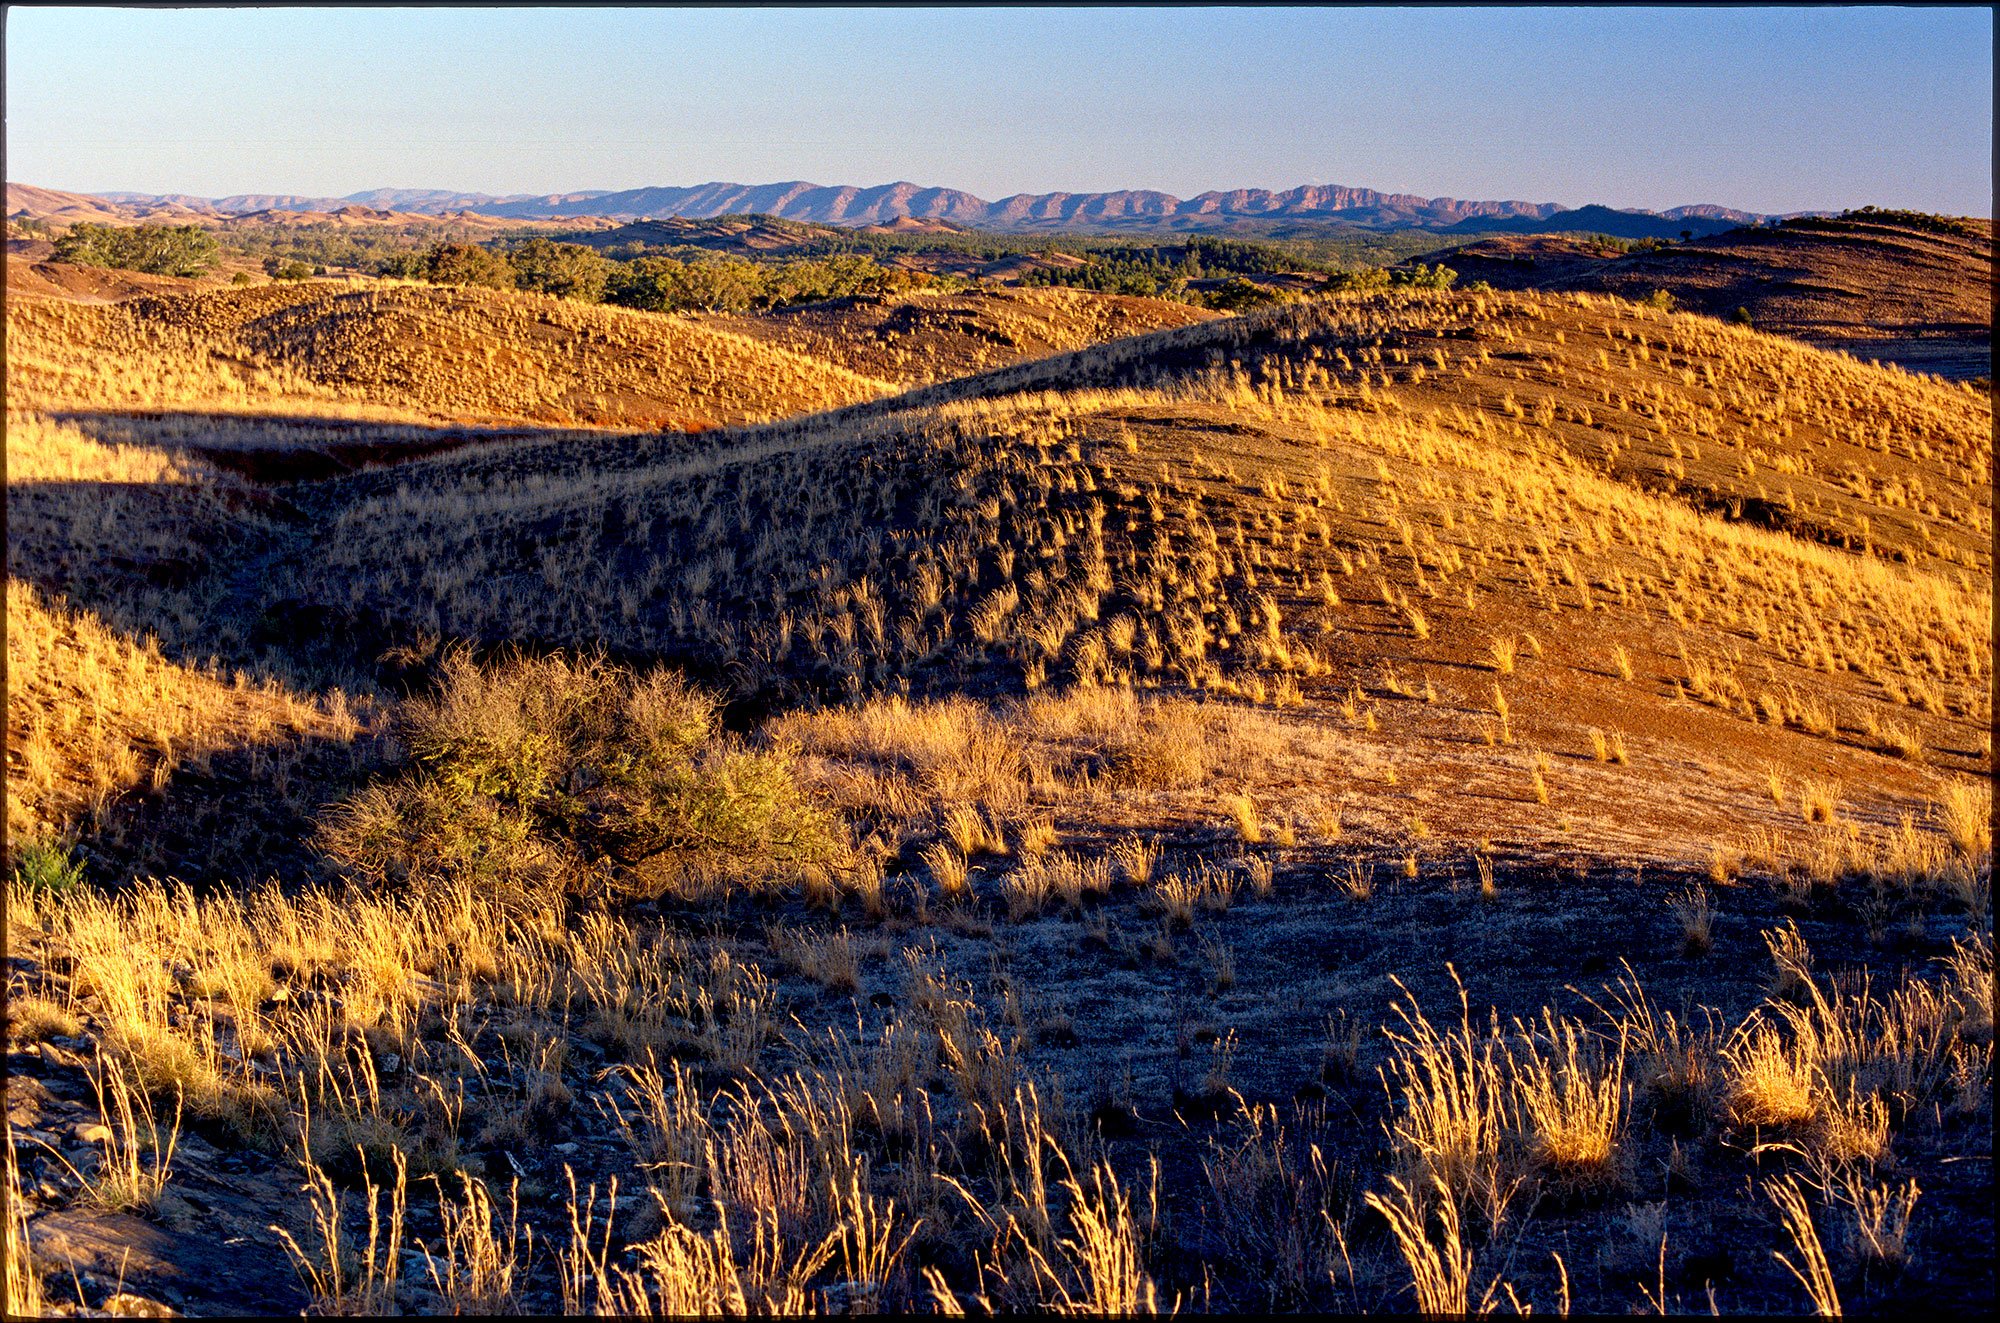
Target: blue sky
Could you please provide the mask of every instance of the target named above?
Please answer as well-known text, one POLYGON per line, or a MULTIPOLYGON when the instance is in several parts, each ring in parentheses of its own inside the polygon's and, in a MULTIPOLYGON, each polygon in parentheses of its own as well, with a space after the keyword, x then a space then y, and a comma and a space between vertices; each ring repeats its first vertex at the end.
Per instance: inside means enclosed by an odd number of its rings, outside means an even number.
POLYGON ((213 10, 9 9, 6 36, 8 178, 80 191, 343 194, 373 187, 436 187, 498 193, 796 179, 861 185, 907 179, 998 197, 1015 192, 1156 188, 1185 196, 1205 189, 1339 183, 1422 194, 1653 207, 1708 201, 1772 212, 1876 203, 1982 215, 1992 213, 1992 12, 1978 9, 1580 9, 776 10, 213 10))

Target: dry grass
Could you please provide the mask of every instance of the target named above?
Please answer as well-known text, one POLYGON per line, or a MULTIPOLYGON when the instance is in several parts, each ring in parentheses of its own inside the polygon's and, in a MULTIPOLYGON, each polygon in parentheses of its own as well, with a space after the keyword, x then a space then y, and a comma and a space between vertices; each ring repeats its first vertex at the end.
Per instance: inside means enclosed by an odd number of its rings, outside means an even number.
POLYGON ((1787 1180, 1773 1184, 1769 1192, 1798 1256, 1797 1262, 1781 1252, 1774 1255, 1792 1274, 1808 1294, 1818 1317, 1841 1317, 1842 1310, 1834 1277, 1813 1221, 1809 1205, 1795 1181, 1787 1180))
POLYGON ((29 1229, 30 1206, 24 1195, 14 1132, 10 1121, 5 1130, 7 1145, 5 1177, 4 1246, 0 1246, 0 1273, 4 1273, 4 1299, 7 1316, 19 1318, 43 1317, 47 1304, 43 1266, 34 1256, 29 1229))
POLYGON ((1427 1317, 1462 1317, 1472 1312, 1471 1281, 1473 1259, 1462 1243, 1460 1218, 1455 1204, 1447 1197, 1436 1205, 1443 1235, 1434 1242, 1426 1230, 1426 1212, 1430 1205, 1401 1182, 1391 1177, 1392 1199, 1370 1192, 1366 1197, 1368 1205, 1387 1219, 1398 1249, 1411 1274, 1418 1312, 1427 1317))
POLYGON ((982 288, 951 294, 918 291, 888 300, 837 300, 758 315, 711 316, 702 323, 882 380, 918 386, 1165 327, 1208 321, 1214 314, 1187 304, 1061 288, 982 288))
POLYGON ((1705 887, 1697 885, 1676 896, 1669 898, 1668 904, 1681 929, 1683 953, 1689 955, 1704 954, 1712 948, 1714 915, 1710 894, 1705 887))
POLYGON ((92 1080, 100 1118, 99 1135, 100 1159, 96 1169, 84 1181, 87 1202, 101 1209, 124 1212, 154 1210, 172 1175, 171 1165, 180 1134, 181 1112, 178 1100, 164 1136, 149 1093, 137 1084, 117 1058, 99 1058, 92 1080))
POLYGON ((41 409, 208 408, 390 419, 514 420, 633 427, 704 427, 831 407, 880 395, 886 384, 830 364, 677 318, 517 293, 385 283, 353 288, 323 281, 96 305, 45 301, 9 303, 8 332, 13 406, 41 409))
POLYGON ((48 598, 29 585, 8 581, 9 740, 8 825, 11 843, 46 839, 72 831, 84 820, 101 821, 119 799, 139 791, 159 792, 184 768, 204 769, 217 754, 255 748, 280 764, 306 740, 352 741, 362 727, 342 694, 311 702, 270 683, 253 683, 244 673, 188 666, 169 660, 154 647, 136 647, 93 615, 48 598))
MULTIPOLYGON (((529 437, 282 490, 298 524, 261 514, 272 488, 230 478, 174 446, 107 445, 74 421, 36 423, 10 502, 10 728, 39 760, 8 775, 37 830, 94 830, 91 793, 132 798, 183 760, 360 732, 321 674, 270 687, 178 661, 206 630, 241 660, 271 606, 380 630, 421 690, 320 836, 352 883, 196 889, 161 882, 9 888, 10 949, 35 960, 23 1022, 76 1028, 163 1108, 177 1096, 202 1135, 286 1151, 310 1190, 290 1246, 319 1307, 600 1310, 1365 1308, 1414 1288, 1426 1312, 1569 1299, 1558 1245, 1670 1173, 1675 1213, 1738 1226, 1758 1164, 1794 1163, 1843 1197, 1856 1255, 1888 1274, 1915 1200, 1889 1165, 1976 1147, 1991 1090, 1990 764, 1989 401, 1713 324, 1599 300, 1390 292, 1194 325, 798 420, 701 437, 529 437), (1410 994, 1375 1031, 1400 950, 1423 987, 1447 942, 1493 959, 1496 1009, 1434 1025, 1410 994), (83 516, 107 490, 151 567, 213 544, 213 568, 171 592, 108 561, 120 524, 83 516), (1639 961, 1679 1015, 1654 1007, 1631 971, 1595 1021, 1562 989, 1578 956, 1639 961), (685 667, 733 703, 731 732, 685 682, 599 660, 596 647, 685 667), (460 1175, 496 1153, 535 1160, 509 1199, 460 1175), (1904 969, 1875 983, 1851 966, 1869 924, 1904 969), (747 798, 767 809, 747 836, 692 831, 747 798), (1745 960, 1781 906, 1769 1000, 1745 960), (1674 899, 1685 963, 1660 942, 1662 893, 1674 899), (152 611, 172 620, 156 661, 135 627, 152 611), (534 647, 475 666, 450 643, 534 647), (1484 905, 1456 895, 1469 852, 1484 905), (1364 1208, 1391 1231, 1351 1238, 1364 1208)), ((385 410, 392 366, 418 373, 408 401, 435 414, 641 421, 715 372, 715 419, 867 399, 874 384, 821 374, 739 381, 764 359, 673 325, 475 293, 322 291, 18 319, 33 407, 118 407, 111 366, 149 356, 131 391, 155 408, 385 410), (437 355, 412 362, 407 325, 426 309, 454 322, 437 355), (600 403, 593 382, 633 385, 670 340, 679 375, 600 403), (543 362, 601 333, 606 362, 543 362), (251 342, 261 381, 211 351, 251 342)), ((1632 1276, 1609 1245, 1586 1307, 1628 1307, 1632 1276)), ((1729 1296, 1739 1306, 1792 1286, 1762 1251, 1729 1296)), ((1790 1214, 1798 1280, 1834 1300, 1790 1214)), ((1965 1199, 1974 1163, 1927 1167, 1965 1199)))

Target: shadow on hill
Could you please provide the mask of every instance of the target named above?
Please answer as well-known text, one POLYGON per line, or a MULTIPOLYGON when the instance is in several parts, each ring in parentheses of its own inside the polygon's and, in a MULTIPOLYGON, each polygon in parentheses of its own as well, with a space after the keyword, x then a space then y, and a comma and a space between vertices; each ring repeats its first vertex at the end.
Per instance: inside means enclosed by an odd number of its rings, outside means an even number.
MULTIPOLYGON (((517 446, 545 459, 552 448, 606 446, 657 456, 704 450, 716 437, 519 426, 427 426, 305 415, 103 410, 48 415, 99 444, 195 456, 214 468, 142 481, 98 477, 94 453, 76 457, 76 477, 16 477, 7 488, 9 576, 39 594, 35 631, 46 640, 15 659, 10 707, 17 739, 48 738, 40 751, 58 762, 61 800, 81 807, 51 811, 72 830, 93 873, 106 880, 150 874, 194 881, 309 878, 318 865, 309 839, 315 815, 360 782, 383 756, 381 741, 365 731, 351 740, 301 728, 231 734, 232 690, 243 693, 248 714, 267 685, 309 705, 346 694, 390 699, 423 689, 448 643, 418 618, 300 597, 299 578, 319 564, 330 525, 354 482, 395 484, 405 463, 477 447, 502 455, 517 446), (199 740, 157 739, 146 703, 178 704, 182 685, 195 685, 218 710, 199 740), (100 770, 83 731, 67 734, 80 696, 100 696, 112 753, 130 764, 100 791, 84 793, 100 770), (190 670, 149 699, 126 690, 162 663, 190 670)), ((543 646, 525 637, 489 645, 537 652, 543 646)), ((67 455, 35 465, 61 474, 67 455)))
POLYGON ((255 483, 272 484, 318 481, 370 468, 393 465, 471 447, 529 441, 590 443, 629 432, 522 425, 503 426, 425 425, 303 415, 184 411, 67 411, 48 415, 56 422, 74 427, 98 443, 186 452, 255 483))
POLYGON ((707 449, 717 436, 516 426, 420 425, 332 417, 196 411, 72 410, 47 416, 104 446, 140 448, 195 457, 218 472, 189 480, 123 481, 93 477, 14 478, 7 487, 9 575, 85 612, 136 644, 150 637, 168 661, 245 671, 253 681, 275 680, 300 693, 323 692, 333 686, 402 688, 405 668, 384 654, 434 651, 436 640, 407 624, 321 606, 307 609, 291 598, 289 571, 313 563, 326 518, 342 501, 341 481, 381 473, 420 460, 475 448, 490 451, 504 469, 510 448, 534 454, 523 470, 544 465, 552 449, 577 448, 641 452, 644 462, 707 449))
POLYGON ((322 877, 326 863, 313 843, 316 823, 325 810, 359 788, 381 766, 390 749, 383 738, 365 732, 350 740, 318 735, 246 743, 195 759, 176 759, 157 787, 145 781, 113 797, 101 813, 83 819, 77 836, 80 853, 100 881, 119 882, 135 877, 173 878, 197 886, 275 881, 290 885, 322 877))

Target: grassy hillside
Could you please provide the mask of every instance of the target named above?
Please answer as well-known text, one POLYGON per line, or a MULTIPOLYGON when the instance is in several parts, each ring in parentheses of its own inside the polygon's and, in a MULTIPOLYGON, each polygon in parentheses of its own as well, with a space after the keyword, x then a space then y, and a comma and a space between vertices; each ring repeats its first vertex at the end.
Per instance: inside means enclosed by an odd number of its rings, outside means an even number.
POLYGON ((864 377, 700 326, 476 293, 298 290, 120 309, 9 310, 20 403, 8 443, 10 687, 11 949, 25 954, 8 1030, 37 1085, 13 1121, 54 1144, 118 1100, 187 1128, 169 1177, 119 1122, 98 1165, 28 1167, 8 1192, 45 1262, 243 1312, 895 1308, 1477 1311, 1483 1299, 1551 1311, 1967 1308, 1991 1294, 1991 1200, 1991 395, 1740 327, 1591 294, 1382 291, 1179 325, 882 395, 868 343, 845 342, 864 377), (665 362, 689 398, 705 351, 742 420, 696 434, 542 430, 585 420, 575 391, 665 362), (825 410, 761 423, 807 389, 743 374, 764 363, 812 365, 825 410), (188 414, 151 426, 77 345, 144 372, 129 393, 188 414), (240 417, 315 464, 235 463, 240 417), (423 1280, 383 1247, 429 1245, 423 1280))
POLYGON ((321 415, 471 422, 506 421, 690 429, 819 409, 881 394, 883 385, 839 368, 671 318, 487 290, 308 282, 177 297, 143 298, 101 307, 41 301, 9 306, 10 407, 43 410, 264 409, 321 415))
POLYGON ((1760 329, 1956 377, 1990 376, 1993 241, 1991 220, 1856 213, 1843 218, 1793 221, 1783 226, 1741 229, 1660 249, 1625 252, 1573 237, 1493 238, 1428 257, 1454 267, 1465 281, 1485 280, 1499 288, 1589 291, 1639 300, 1663 289, 1687 309, 1726 319, 1742 309, 1760 329))
MULTIPOLYGON (((1280 578, 1296 602, 1341 552, 1378 554, 1403 517, 1383 493, 1436 466, 1452 484, 1423 498, 1431 535, 1466 555, 1503 536, 1539 565, 1589 535, 1510 511, 1520 483, 1552 488, 1557 507, 1631 505, 1626 522, 1684 521, 1698 542, 1754 547, 1766 529, 1798 534, 1796 557, 1914 584, 1979 584, 1989 562, 1984 397, 1693 318, 1647 316, 1622 303, 1495 296, 1379 297, 1199 325, 957 381, 880 404, 724 436, 696 454, 654 464, 642 443, 610 442, 557 478, 553 452, 527 447, 435 462, 323 493, 345 535, 329 549, 348 588, 401 573, 381 552, 420 530, 441 540, 413 561, 454 563, 496 597, 511 574, 507 613, 568 601, 604 642, 642 650, 674 647, 673 611, 703 601, 727 632, 734 603, 751 612, 743 631, 771 626, 781 603, 806 640, 852 602, 852 584, 871 576, 888 622, 911 610, 953 650, 991 651, 970 633, 970 599, 1012 585, 1025 596, 1000 625, 1039 615, 1068 582, 1100 579, 1098 545, 1114 582, 1092 588, 1106 612, 1154 599, 1152 587, 1116 581, 1119 570, 1159 577, 1174 567, 1137 551, 1163 531, 1173 548, 1241 523, 1284 556, 1280 578), (540 571, 489 556, 533 528, 539 550, 572 558, 548 590, 517 594, 540 571), (750 566, 674 591, 697 561, 733 554, 750 566), (586 601, 590 558, 634 599, 586 601), (841 573, 823 587, 807 587, 829 557, 841 573), (437 518, 441 507, 478 512, 460 521, 437 518), (1866 554, 1821 558, 1828 545, 1866 554), (1301 520, 1312 539, 1288 546, 1301 520), (1011 547, 1012 569, 991 562, 1011 547)), ((524 620, 449 594, 409 603, 455 633, 484 638, 524 620)), ((1231 572, 1202 603, 1209 614, 1253 596, 1263 581, 1231 572)), ((861 656, 903 670, 916 652, 887 629, 861 656)), ((1672 565, 1657 563, 1645 596, 1674 596, 1672 565)), ((386 588, 368 599, 394 611, 402 593, 386 588)), ((756 650, 748 633, 731 633, 733 655, 756 650)), ((1146 613, 1164 630, 1166 607, 1146 613)))
POLYGON ((916 293, 886 300, 837 300, 749 315, 707 317, 704 323, 880 379, 912 386, 960 377, 1002 365, 1211 318, 1216 314, 1187 304, 1069 290, 979 289, 955 294, 916 293))

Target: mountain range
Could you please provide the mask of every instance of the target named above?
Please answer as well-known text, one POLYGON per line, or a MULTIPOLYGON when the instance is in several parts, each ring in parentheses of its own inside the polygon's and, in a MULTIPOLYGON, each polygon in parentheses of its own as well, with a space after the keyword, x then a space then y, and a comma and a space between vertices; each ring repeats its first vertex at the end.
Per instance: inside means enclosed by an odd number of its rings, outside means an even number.
POLYGON ((81 196, 9 184, 8 215, 41 210, 24 197, 70 198, 142 219, 234 216, 257 212, 335 212, 355 206, 414 215, 470 215, 525 220, 601 217, 624 219, 764 214, 792 220, 847 226, 883 225, 907 218, 1002 232, 1158 230, 1227 230, 1245 223, 1304 222, 1372 229, 1536 232, 1587 230, 1634 238, 1691 230, 1702 235, 1772 218, 1710 204, 1677 207, 1661 212, 1593 206, 1572 209, 1558 203, 1430 198, 1336 185, 1306 185, 1285 190, 1245 189, 1206 192, 1187 199, 1152 190, 1014 195, 992 202, 958 190, 902 182, 866 187, 789 182, 755 185, 715 182, 694 186, 504 195, 425 189, 375 189, 337 198, 254 194, 215 198, 118 192, 81 196))

